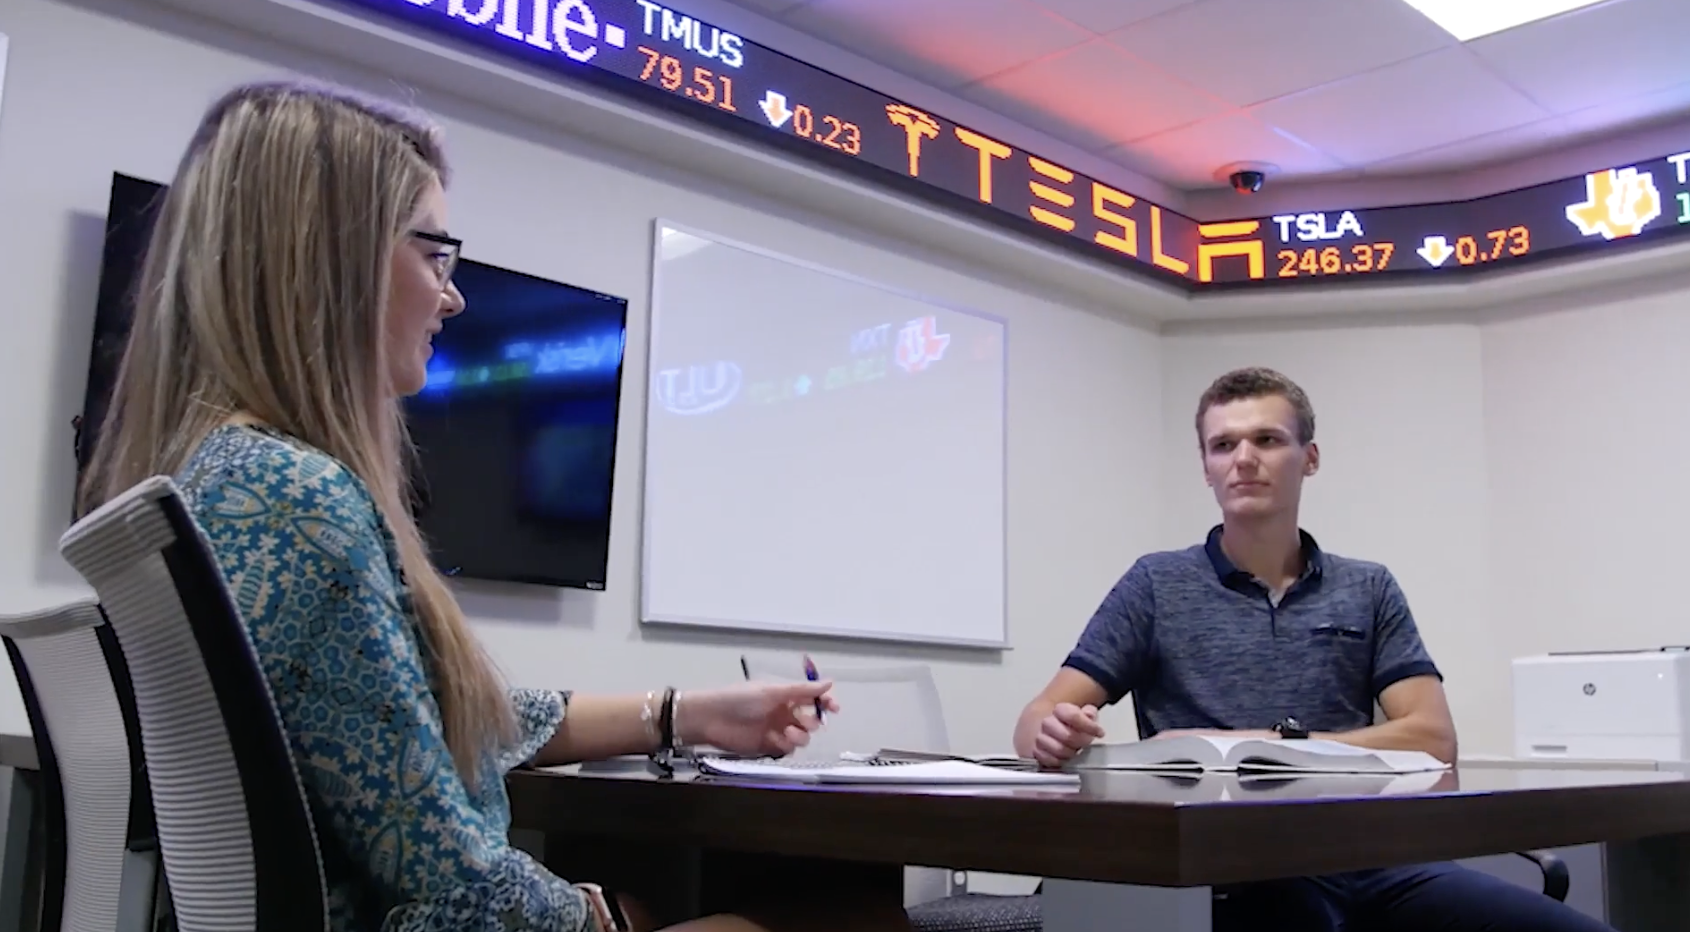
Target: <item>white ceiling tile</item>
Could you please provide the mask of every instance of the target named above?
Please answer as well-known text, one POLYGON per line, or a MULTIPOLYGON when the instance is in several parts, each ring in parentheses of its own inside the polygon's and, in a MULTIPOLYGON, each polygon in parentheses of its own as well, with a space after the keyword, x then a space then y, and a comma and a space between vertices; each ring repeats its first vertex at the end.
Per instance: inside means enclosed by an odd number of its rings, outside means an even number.
POLYGON ((1228 109, 1221 102, 1174 79, 1100 39, 1004 73, 958 91, 962 95, 1032 127, 1089 149, 1098 149, 1144 137, 1221 113, 1228 109))
POLYGON ((1618 100, 1635 97, 1690 82, 1690 0, 1620 0, 1471 41, 1469 48, 1494 72, 1552 111, 1564 114, 1618 100))
POLYGON ((1086 29, 1099 33, 1109 32, 1200 0, 1033 0, 1042 6, 1086 29))
POLYGON ((1542 120, 1551 115, 1485 70, 1465 49, 1455 48, 1419 57, 1332 84, 1261 104, 1250 110, 1256 117, 1352 165, 1362 165, 1542 120))
POLYGON ((1550 118, 1379 161, 1369 166, 1365 174, 1375 176, 1412 175, 1463 170, 1487 165, 1543 150, 1554 145, 1568 130, 1565 120, 1559 117, 1550 118))
POLYGON ((1188 190, 1227 186, 1214 178, 1216 170, 1229 163, 1241 161, 1267 162, 1278 167, 1282 177, 1325 175, 1340 171, 1345 167, 1327 155, 1279 133, 1246 113, 1232 112, 1154 135, 1108 151, 1104 155, 1177 187, 1188 190))
POLYGON ((1455 39, 1399 0, 1237 0, 1209 0, 1121 29, 1108 37, 1130 52, 1237 106, 1249 105, 1381 67, 1442 48, 1456 47, 1455 39))
POLYGON ((813 0, 790 13, 785 20, 818 38, 849 49, 936 86, 947 88, 983 78, 1086 41, 1090 35, 1074 24, 1024 0, 813 0))
POLYGON ((1564 116, 1569 133, 1576 136, 1585 136, 1635 128, 1644 124, 1659 123, 1690 117, 1690 81, 1666 89, 1573 112, 1564 116))
POLYGON ((1237 159, 1273 162, 1290 178, 1330 182, 1367 168, 1368 177, 1454 172, 1690 116, 1690 22, 1690 0, 1619 0, 1482 38, 1463 47, 1400 0, 727 0, 986 106, 1049 136, 1063 139, 1179 187, 1213 189, 1215 168, 1237 159))

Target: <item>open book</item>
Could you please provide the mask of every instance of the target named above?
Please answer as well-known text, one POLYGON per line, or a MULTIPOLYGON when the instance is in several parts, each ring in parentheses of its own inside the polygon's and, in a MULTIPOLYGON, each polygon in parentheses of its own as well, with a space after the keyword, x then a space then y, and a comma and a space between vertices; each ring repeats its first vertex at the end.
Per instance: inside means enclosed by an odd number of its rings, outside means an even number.
POLYGON ((1240 802, 1334 798, 1418 795, 1454 788, 1454 774, 1449 771, 1425 771, 1406 773, 1323 773, 1288 771, 1254 772, 1202 772, 1176 771, 1144 772, 1139 778, 1149 781, 1149 796, 1159 801, 1181 804, 1216 802, 1240 802))
POLYGON ((990 767, 966 761, 936 761, 916 763, 870 762, 823 763, 819 762, 784 762, 773 760, 746 760, 716 757, 701 757, 696 761, 700 773, 721 776, 822 784, 897 784, 915 786, 1079 786, 1080 779, 1077 774, 1062 772, 1033 772, 990 767))
POLYGON ((1405 773, 1447 770, 1448 765, 1421 751, 1374 750, 1323 739, 1274 740, 1201 735, 1182 735, 1135 742, 1093 745, 1077 755, 1069 765, 1075 769, 1181 771, 1239 771, 1323 773, 1405 773))

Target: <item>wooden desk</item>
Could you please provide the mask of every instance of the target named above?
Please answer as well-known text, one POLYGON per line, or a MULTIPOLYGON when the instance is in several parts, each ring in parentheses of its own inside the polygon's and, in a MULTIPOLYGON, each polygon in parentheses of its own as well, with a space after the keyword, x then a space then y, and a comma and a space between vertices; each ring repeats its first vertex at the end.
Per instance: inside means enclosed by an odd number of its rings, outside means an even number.
MULTIPOLYGON (((1328 783, 1301 781, 1254 793, 1221 775, 1195 780, 1126 773, 1087 773, 1078 791, 827 788, 641 776, 581 776, 547 772, 517 772, 509 780, 514 829, 544 834, 546 861, 565 877, 590 879, 622 857, 633 874, 677 893, 675 902, 656 904, 668 919, 732 908, 752 884, 761 891, 792 875, 792 889, 898 900, 904 864, 1045 876, 1047 932, 1087 932, 1075 922, 1100 911, 1081 894, 1151 887, 1190 896, 1168 908, 1134 906, 1135 932, 1206 927, 1207 919, 1180 912, 1192 903, 1206 909, 1206 887, 1220 884, 1595 842, 1609 842, 1610 921, 1623 932, 1681 929, 1690 915, 1690 779, 1678 771, 1511 768, 1488 764, 1443 774, 1425 793, 1402 794, 1328 783), (1093 882, 1143 886, 1095 888, 1093 882)), ((38 763, 29 737, 0 734, 0 765, 32 778, 38 763)), ((0 902, 20 880, 16 856, 0 869, 0 902)), ((10 808, 15 814, 32 793, 14 789, 10 808)), ((29 833, 12 832, 14 847, 29 833)))
MULTIPOLYGON (((584 776, 545 772, 514 773, 510 782, 514 826, 547 834, 546 850, 618 838, 649 858, 656 851, 690 849, 704 854, 801 857, 857 867, 919 865, 1031 875, 1064 880, 1185 888, 1503 853, 1524 849, 1690 835, 1690 780, 1675 772, 1484 768, 1447 772, 1427 791, 1410 794, 1316 795, 1321 780, 1296 781, 1260 795, 1236 792, 1220 774, 1198 780, 1121 772, 1086 774, 1078 791, 822 787, 641 776, 584 776)), ((1681 903, 1690 875, 1675 874, 1681 903)), ((1657 927, 1639 918, 1625 932, 1657 927)))

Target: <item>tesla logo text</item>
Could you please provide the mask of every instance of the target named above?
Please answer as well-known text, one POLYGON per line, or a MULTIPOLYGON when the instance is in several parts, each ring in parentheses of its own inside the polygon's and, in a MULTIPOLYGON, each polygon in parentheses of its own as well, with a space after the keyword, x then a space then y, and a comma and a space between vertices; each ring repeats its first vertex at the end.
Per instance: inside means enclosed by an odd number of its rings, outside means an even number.
POLYGON ((718 410, 730 404, 739 393, 743 380, 743 372, 737 364, 725 360, 712 363, 660 370, 655 376, 653 389, 664 408, 671 413, 681 415, 696 415, 718 410))
POLYGON ((901 104, 889 104, 886 108, 888 118, 891 123, 904 129, 906 134, 906 145, 909 162, 909 174, 913 177, 919 176, 920 168, 921 139, 936 139, 941 131, 939 125, 929 114, 901 104))
POLYGON ((951 340, 950 334, 938 334, 936 317, 928 316, 909 321, 899 332, 895 356, 896 363, 907 372, 913 373, 923 371, 931 364, 941 359, 951 340))
POLYGON ((1587 200, 1566 207, 1566 216, 1587 237, 1599 234, 1607 240, 1636 235, 1661 214, 1662 200, 1651 173, 1638 171, 1635 166, 1586 174, 1587 200))
POLYGON ((1363 228, 1353 212, 1345 210, 1340 214, 1334 226, 1327 227, 1328 215, 1324 213, 1307 213, 1291 215, 1275 215, 1271 220, 1279 226, 1281 242, 1288 242, 1293 238, 1292 227, 1296 228, 1295 239, 1305 242, 1341 239, 1344 235, 1364 236, 1363 228))

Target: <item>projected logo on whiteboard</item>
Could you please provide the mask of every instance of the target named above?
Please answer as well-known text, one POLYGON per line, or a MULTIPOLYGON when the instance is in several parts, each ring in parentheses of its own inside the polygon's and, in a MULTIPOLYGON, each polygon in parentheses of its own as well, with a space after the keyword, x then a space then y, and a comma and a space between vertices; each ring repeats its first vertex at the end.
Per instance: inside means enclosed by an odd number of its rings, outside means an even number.
POLYGON ((857 331, 850 339, 850 351, 854 359, 851 363, 832 366, 825 376, 824 389, 833 390, 886 377, 890 362, 894 362, 908 374, 924 372, 934 363, 942 359, 951 341, 951 335, 939 333, 936 317, 929 316, 910 320, 899 329, 894 338, 891 324, 883 324, 857 331))
POLYGON ((653 392, 666 410, 676 415, 697 415, 719 410, 732 403, 739 393, 743 382, 743 372, 738 364, 723 360, 714 362, 660 370, 655 374, 653 392))
POLYGON ((936 317, 927 316, 910 321, 900 330, 894 356, 898 365, 907 372, 916 373, 925 370, 933 363, 941 360, 951 341, 951 335, 938 333, 936 317))

